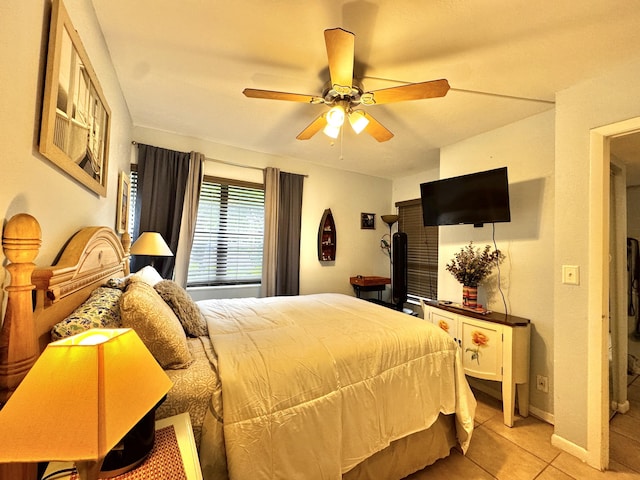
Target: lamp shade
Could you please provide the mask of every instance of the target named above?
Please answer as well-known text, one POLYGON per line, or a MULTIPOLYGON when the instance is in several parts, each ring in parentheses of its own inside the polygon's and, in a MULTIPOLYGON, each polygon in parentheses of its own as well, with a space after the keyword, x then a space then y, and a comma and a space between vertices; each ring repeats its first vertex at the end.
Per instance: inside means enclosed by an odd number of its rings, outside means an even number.
POLYGON ((131 428, 161 400, 173 384, 134 331, 130 329, 94 329, 59 341, 50 343, 0 412, 0 463, 52 461, 73 461, 80 468, 82 464, 100 464, 106 455, 127 433, 131 428))
POLYGON ((173 256, 173 253, 164 240, 160 233, 156 232, 143 232, 133 244, 130 249, 130 253, 134 255, 161 256, 173 256))
POLYGON ((338 128, 342 126, 344 122, 345 116, 345 109, 342 104, 338 104, 333 107, 327 112, 326 116, 326 120, 328 124, 334 127, 338 128))
POLYGON ((336 139, 338 136, 340 132, 340 127, 338 126, 332 126, 331 124, 327 123, 323 129, 323 133, 331 138, 332 138, 336 139))
POLYGON ((366 116, 364 112, 360 110, 355 110, 349 114, 349 121, 352 127, 356 134, 360 134, 367 126, 370 123, 366 116))
POLYGON ((381 217, 384 222, 388 224, 390 228, 394 223, 398 221, 399 217, 398 215, 394 215, 390 214, 388 215, 382 215, 381 217))

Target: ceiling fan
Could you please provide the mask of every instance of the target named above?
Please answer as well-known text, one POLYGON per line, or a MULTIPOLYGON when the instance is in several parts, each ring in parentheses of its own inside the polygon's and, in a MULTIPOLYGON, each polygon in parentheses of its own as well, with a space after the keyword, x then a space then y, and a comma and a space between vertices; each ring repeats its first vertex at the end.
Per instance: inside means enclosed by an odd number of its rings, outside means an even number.
POLYGON ((341 28, 326 29, 324 33, 329 67, 330 81, 319 96, 247 88, 243 90, 243 94, 248 97, 301 102, 313 104, 325 104, 332 108, 320 115, 297 136, 297 140, 307 140, 321 130, 330 137, 336 139, 346 118, 356 133, 367 132, 379 142, 389 141, 394 134, 360 107, 403 101, 440 97, 445 96, 450 87, 447 80, 443 79, 410 84, 366 92, 358 81, 353 78, 355 35, 341 28))

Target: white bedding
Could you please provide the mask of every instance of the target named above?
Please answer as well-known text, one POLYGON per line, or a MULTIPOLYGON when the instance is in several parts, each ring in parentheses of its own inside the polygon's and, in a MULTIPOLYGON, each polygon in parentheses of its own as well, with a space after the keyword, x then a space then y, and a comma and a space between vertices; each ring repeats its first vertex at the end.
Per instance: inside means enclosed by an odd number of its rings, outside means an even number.
MULTIPOLYGON (((472 433, 475 401, 464 376, 458 346, 447 334, 423 320, 348 296, 337 294, 320 294, 306 296, 202 301, 198 304, 207 321, 211 342, 217 358, 215 362, 222 386, 222 407, 214 401, 210 418, 222 416, 228 473, 231 479, 281 478, 336 479, 362 461, 395 440, 428 428, 440 414, 456 414, 456 434, 461 448, 466 452, 472 433)), ((201 451, 222 445, 205 418, 201 451)), ((209 467, 204 465, 205 479, 209 467)))

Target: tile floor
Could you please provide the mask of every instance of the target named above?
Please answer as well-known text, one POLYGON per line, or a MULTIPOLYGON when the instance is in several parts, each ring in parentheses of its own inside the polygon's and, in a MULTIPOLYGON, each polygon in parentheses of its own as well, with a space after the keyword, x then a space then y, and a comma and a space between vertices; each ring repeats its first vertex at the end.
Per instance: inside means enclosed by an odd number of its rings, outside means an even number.
POLYGON ((631 409, 626 415, 615 415, 610 424, 610 466, 607 472, 597 471, 574 457, 552 446, 550 441, 553 430, 552 425, 530 416, 526 418, 518 417, 513 428, 506 427, 502 422, 502 411, 500 402, 480 392, 475 392, 478 403, 476 414, 474 435, 467 455, 463 456, 455 451, 448 457, 410 476, 405 480, 436 480, 441 479, 490 480, 494 479, 507 480, 589 480, 593 479, 616 480, 640 480, 640 377, 630 377, 629 397, 631 409))

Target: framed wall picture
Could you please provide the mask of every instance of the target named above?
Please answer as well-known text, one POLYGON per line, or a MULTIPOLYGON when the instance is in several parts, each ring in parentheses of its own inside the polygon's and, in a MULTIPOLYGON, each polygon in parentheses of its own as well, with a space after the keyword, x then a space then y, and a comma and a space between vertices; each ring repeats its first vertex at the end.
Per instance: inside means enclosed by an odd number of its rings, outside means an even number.
POLYGON ((123 233, 128 231, 129 214, 130 204, 130 180, 129 176, 126 172, 122 171, 119 175, 119 177, 117 207, 116 218, 116 229, 118 233, 123 233))
POLYGON ((89 58, 61 0, 53 0, 45 82, 39 151, 48 159, 69 175, 86 187, 101 196, 106 196, 111 113, 89 58))
POLYGON ((371 213, 361 213, 361 229, 375 229, 375 214, 371 213))

